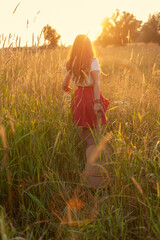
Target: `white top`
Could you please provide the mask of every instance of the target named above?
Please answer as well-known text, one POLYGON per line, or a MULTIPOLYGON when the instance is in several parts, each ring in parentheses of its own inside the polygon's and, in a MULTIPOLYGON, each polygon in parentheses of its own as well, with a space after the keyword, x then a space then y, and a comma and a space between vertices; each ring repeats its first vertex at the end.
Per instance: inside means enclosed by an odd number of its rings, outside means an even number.
POLYGON ((74 85, 84 87, 88 86, 92 86, 93 84, 93 80, 90 73, 93 71, 99 71, 100 74, 100 72, 99 63, 97 58, 93 58, 90 69, 88 77, 88 81, 87 81, 84 83, 80 83, 74 82, 73 77, 73 73, 71 77, 71 78, 74 85))

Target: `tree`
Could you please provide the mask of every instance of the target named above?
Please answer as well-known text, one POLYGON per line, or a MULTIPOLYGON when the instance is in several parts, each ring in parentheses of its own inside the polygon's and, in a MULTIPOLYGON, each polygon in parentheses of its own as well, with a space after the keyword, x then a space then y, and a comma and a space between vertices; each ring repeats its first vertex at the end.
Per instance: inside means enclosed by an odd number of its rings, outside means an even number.
POLYGON ((102 29, 103 27, 102 33, 98 37, 95 42, 103 46, 110 45, 108 44, 113 44, 113 23, 109 20, 111 19, 107 17, 107 19, 106 17, 102 24, 102 29))
POLYGON ((137 20, 134 15, 127 12, 123 12, 122 16, 120 16, 119 25, 120 23, 121 29, 121 41, 125 44, 129 42, 133 42, 137 39, 139 35, 142 22, 142 21, 137 20))
POLYGON ((142 22, 137 20, 134 15, 127 12, 123 12, 121 15, 120 12, 117 8, 116 13, 113 14, 111 18, 108 18, 108 17, 103 21, 102 26, 102 32, 98 38, 97 38, 96 42, 102 45, 103 46, 105 46, 109 44, 120 45, 125 45, 126 43, 135 41, 138 36, 142 22))
POLYGON ((160 41, 160 12, 152 15, 149 15, 148 21, 145 23, 144 23, 142 27, 140 36, 139 41, 142 41, 146 43, 149 42, 159 43, 160 41))
POLYGON ((51 26, 47 24, 42 30, 43 34, 44 34, 44 38, 45 42, 48 42, 48 45, 52 47, 57 47, 58 45, 58 43, 61 37, 62 36, 58 34, 54 28, 53 30, 51 26))

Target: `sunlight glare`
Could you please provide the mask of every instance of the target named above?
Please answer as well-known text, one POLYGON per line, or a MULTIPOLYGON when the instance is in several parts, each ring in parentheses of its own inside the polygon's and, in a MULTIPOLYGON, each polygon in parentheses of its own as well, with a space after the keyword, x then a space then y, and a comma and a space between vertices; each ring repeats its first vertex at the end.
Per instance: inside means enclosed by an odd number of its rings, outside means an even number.
POLYGON ((57 33, 61 35, 61 43, 67 45, 72 44, 74 39, 76 35, 81 33, 86 34, 92 39, 90 40, 95 40, 101 31, 101 23, 106 16, 111 17, 114 12, 118 9, 121 11, 127 11, 134 14, 138 20, 147 20, 149 13, 156 12, 157 6, 158 4, 160 8, 159 0, 152 0, 152 4, 148 2, 145 2, 145 10, 144 7, 144 3, 137 0, 134 1, 134 5, 129 2, 125 0, 117 1, 119 0, 112 0, 112 2, 104 0, 95 1, 91 0, 83 0, 79 1, 71 0, 66 1, 64 0, 55 1, 51 0, 40 1, 36 0, 5 0, 0 10, 0 19, 1 23, 0 34, 10 35, 8 34, 12 33, 13 39, 16 35, 21 36, 23 45, 27 42, 29 45, 32 44, 32 34, 34 31, 35 37, 35 42, 38 35, 40 35, 41 31, 45 25, 49 24, 56 29, 57 33), (17 9, 15 11, 16 5, 17 9))

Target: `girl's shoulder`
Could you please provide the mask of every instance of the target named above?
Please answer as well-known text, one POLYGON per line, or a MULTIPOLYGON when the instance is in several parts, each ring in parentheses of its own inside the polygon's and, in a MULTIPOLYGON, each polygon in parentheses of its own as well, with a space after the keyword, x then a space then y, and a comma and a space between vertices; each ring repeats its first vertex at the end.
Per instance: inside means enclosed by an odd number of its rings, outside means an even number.
POLYGON ((92 71, 96 71, 96 70, 100 71, 99 63, 98 59, 94 57, 95 58, 92 58, 91 62, 90 73, 92 71))

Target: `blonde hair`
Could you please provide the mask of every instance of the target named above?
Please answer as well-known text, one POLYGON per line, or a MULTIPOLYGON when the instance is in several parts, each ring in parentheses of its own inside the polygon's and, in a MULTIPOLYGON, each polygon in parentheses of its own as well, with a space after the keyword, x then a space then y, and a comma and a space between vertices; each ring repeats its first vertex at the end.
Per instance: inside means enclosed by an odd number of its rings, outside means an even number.
POLYGON ((91 62, 91 61, 95 54, 94 55, 94 50, 91 42, 89 38, 85 35, 78 35, 74 41, 66 66, 67 71, 71 71, 71 72, 73 75, 73 81, 77 83, 84 83, 87 81, 87 77, 89 73, 91 62))

